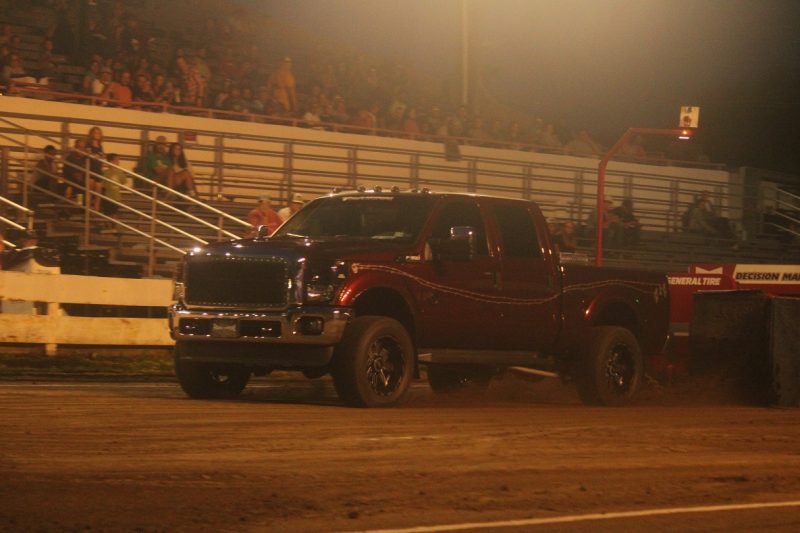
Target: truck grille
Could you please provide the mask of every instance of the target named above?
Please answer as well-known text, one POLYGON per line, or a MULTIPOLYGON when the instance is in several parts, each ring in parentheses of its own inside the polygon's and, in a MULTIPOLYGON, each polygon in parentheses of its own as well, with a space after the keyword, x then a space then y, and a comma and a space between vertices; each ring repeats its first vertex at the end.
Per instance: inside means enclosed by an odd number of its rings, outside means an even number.
POLYGON ((203 257, 191 260, 187 263, 185 275, 186 289, 186 304, 191 305, 214 306, 279 307, 287 304, 287 287, 288 271, 286 262, 280 259, 270 258, 203 257))

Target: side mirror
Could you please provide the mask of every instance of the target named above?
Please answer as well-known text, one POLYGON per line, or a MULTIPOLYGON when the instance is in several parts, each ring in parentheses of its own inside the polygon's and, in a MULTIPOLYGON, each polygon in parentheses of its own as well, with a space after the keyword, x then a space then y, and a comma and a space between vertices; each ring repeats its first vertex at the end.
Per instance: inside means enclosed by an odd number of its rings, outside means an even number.
POLYGON ((266 238, 270 236, 270 232, 267 225, 259 225, 256 230, 254 237, 255 240, 266 240, 266 238))
POLYGON ((473 227, 469 226, 455 226, 450 229, 449 238, 441 241, 439 248, 439 257, 446 260, 464 262, 471 260, 475 253, 475 232, 473 227))

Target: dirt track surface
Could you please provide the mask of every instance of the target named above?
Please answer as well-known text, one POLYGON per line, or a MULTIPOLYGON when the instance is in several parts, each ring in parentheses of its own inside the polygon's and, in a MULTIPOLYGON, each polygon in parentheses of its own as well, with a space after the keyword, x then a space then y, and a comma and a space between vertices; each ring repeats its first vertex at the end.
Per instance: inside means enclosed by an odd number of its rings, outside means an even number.
MULTIPOLYGON (((584 408, 562 384, 521 384, 508 377, 476 400, 435 398, 423 383, 414 386, 409 404, 390 410, 358 410, 339 406, 328 381, 256 381, 238 401, 192 401, 172 383, 0 383, 0 530, 251 531, 350 531, 717 504, 800 500, 800 411, 719 405, 653 404, 621 409, 584 408)), ((537 527, 534 531, 639 530, 799 530, 800 506, 785 509, 657 517, 637 522, 628 519, 537 527)), ((531 526, 505 530, 532 530, 531 526)))

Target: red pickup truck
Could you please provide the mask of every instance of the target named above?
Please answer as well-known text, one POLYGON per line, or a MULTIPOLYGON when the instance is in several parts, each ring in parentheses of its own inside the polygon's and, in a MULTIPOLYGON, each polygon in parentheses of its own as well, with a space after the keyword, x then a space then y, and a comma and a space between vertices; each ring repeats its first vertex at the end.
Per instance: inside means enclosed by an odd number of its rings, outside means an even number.
POLYGON ((401 401, 421 365, 426 365, 429 384, 436 393, 470 385, 487 385, 492 377, 509 369, 574 379, 581 399, 588 404, 617 405, 629 402, 641 386, 649 357, 661 351, 667 338, 670 307, 666 276, 661 273, 560 263, 541 212, 535 202, 477 195, 375 189, 332 194, 309 203, 269 237, 262 227, 254 238, 218 243, 189 251, 177 275, 174 304, 169 311, 169 327, 176 344, 176 373, 185 392, 194 398, 234 397, 244 389, 251 375, 264 375, 275 369, 297 370, 312 378, 331 373, 337 393, 346 404, 356 406, 387 406, 401 401))

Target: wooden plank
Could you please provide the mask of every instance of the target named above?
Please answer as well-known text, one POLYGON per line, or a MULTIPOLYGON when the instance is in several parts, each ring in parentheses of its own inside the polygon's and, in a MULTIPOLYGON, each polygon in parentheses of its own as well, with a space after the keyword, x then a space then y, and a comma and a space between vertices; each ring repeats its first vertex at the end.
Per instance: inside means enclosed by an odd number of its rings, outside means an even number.
POLYGON ((137 279, 51 274, 40 274, 5 271, 0 271, 0 299, 10 299, 47 302, 85 304, 165 307, 171 305, 172 281, 163 279, 137 279))
POLYGON ((169 346, 175 343, 169 336, 167 319, 95 317, 78 317, 51 315, 24 315, 0 314, 0 343, 62 344, 97 345, 169 346))

